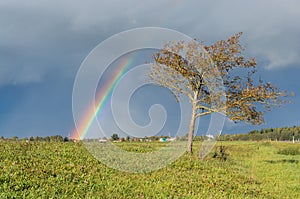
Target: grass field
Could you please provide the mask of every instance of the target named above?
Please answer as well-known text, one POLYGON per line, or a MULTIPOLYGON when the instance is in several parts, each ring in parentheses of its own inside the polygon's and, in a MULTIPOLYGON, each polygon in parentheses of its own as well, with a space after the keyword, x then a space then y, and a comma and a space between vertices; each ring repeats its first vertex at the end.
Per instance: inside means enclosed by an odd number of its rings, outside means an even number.
MULTIPOLYGON (((150 173, 140 174, 131 174, 109 168, 95 159, 85 148, 83 144, 70 142, 32 142, 28 143, 21 141, 16 142, 8 141, 0 141, 0 198, 132 198, 300 198, 300 144, 268 142, 218 142, 216 148, 203 160, 199 160, 196 153, 192 155, 185 154, 181 158, 165 168, 150 173), (228 155, 227 161, 223 161, 217 158, 213 158, 213 154, 222 143, 228 155)), ((154 150, 164 145, 161 143, 116 143, 127 150, 146 152, 150 149, 154 150)), ((194 146, 196 151, 200 148, 201 142, 196 142, 194 146)))

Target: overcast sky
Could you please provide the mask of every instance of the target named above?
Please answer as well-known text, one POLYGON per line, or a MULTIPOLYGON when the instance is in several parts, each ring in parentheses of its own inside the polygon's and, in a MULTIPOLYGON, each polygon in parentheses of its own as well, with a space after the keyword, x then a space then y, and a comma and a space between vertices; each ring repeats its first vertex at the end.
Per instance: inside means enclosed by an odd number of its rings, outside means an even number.
MULTIPOLYGON (((208 44, 228 37, 240 31, 245 32, 241 40, 246 49, 247 55, 256 57, 258 61, 259 76, 266 80, 271 82, 281 89, 296 92, 291 103, 266 114, 266 124, 256 127, 250 125, 240 124, 234 125, 227 121, 225 132, 242 133, 254 128, 287 126, 300 125, 300 100, 299 96, 300 80, 300 25, 300 2, 296 0, 260 0, 244 1, 236 0, 220 1, 212 0, 208 1, 158 0, 147 1, 133 0, 70 1, 64 0, 55 1, 37 0, 1 0, 0 5, 0 136, 40 136, 60 134, 66 137, 75 128, 72 112, 72 90, 76 74, 81 64, 90 51, 102 41, 115 34, 133 28, 152 26, 174 29, 199 40, 203 40, 208 44)), ((178 126, 178 116, 166 121, 169 126, 165 127, 165 132, 172 131, 174 126, 178 126)), ((136 109, 140 112, 149 106, 149 102, 158 103, 150 97, 144 106, 137 102, 136 109)), ((165 109, 170 110, 179 106, 174 102, 168 102, 171 98, 165 97, 162 103, 175 105, 165 109)), ((149 119, 147 113, 144 117, 133 115, 133 119, 138 118, 143 125, 142 118, 149 119)), ((103 116, 107 125, 111 124, 109 116, 103 116)), ((143 92, 135 94, 138 99, 147 94, 143 92)), ((117 129, 108 129, 109 132, 117 129)))

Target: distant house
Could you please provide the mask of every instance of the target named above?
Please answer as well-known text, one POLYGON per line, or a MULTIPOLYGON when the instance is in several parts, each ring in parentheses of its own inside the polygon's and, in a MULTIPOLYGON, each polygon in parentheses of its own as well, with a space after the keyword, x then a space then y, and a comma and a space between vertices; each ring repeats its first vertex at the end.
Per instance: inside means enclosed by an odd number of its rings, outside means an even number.
POLYGON ((162 142, 168 142, 168 138, 160 138, 159 141, 162 142))
POLYGON ((102 143, 106 143, 108 141, 105 139, 99 139, 99 142, 102 143))
POLYGON ((209 139, 207 140, 212 140, 216 138, 212 135, 210 134, 209 134, 205 136, 209 139))
POLYGON ((176 138, 170 138, 172 137, 168 138, 161 138, 160 137, 159 142, 171 142, 176 140, 176 138))

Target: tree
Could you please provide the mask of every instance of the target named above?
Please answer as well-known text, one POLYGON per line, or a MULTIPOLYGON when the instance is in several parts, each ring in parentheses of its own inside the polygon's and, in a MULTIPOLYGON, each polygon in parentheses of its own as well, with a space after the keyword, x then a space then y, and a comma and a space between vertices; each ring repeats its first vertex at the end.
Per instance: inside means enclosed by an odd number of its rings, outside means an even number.
POLYGON ((62 141, 67 142, 69 141, 69 138, 68 137, 64 137, 64 140, 62 141))
POLYGON ((181 41, 177 43, 171 42, 165 45, 163 49, 153 55, 154 62, 149 72, 149 76, 154 82, 163 87, 169 88, 174 95, 177 101, 180 100, 181 95, 187 95, 192 106, 192 112, 190 122, 190 128, 188 136, 188 140, 187 151, 192 153, 192 143, 194 135, 194 128, 195 122, 198 117, 210 114, 215 112, 219 113, 223 113, 234 122, 243 121, 254 124, 259 124, 264 123, 263 114, 274 105, 279 105, 285 102, 281 97, 286 96, 286 92, 282 92, 269 83, 265 83, 260 79, 255 85, 254 78, 257 63, 254 58, 246 58, 243 54, 244 47, 240 45, 240 38, 243 33, 239 33, 226 40, 219 41, 212 45, 207 46, 200 42, 193 41, 188 43, 181 41), (222 85, 213 79, 217 76, 222 77, 222 85), (225 98, 225 104, 220 100, 225 98), (245 72, 243 76, 238 74, 245 72))
POLYGON ((112 134, 111 138, 113 141, 118 140, 119 140, 119 138, 118 134, 112 134))

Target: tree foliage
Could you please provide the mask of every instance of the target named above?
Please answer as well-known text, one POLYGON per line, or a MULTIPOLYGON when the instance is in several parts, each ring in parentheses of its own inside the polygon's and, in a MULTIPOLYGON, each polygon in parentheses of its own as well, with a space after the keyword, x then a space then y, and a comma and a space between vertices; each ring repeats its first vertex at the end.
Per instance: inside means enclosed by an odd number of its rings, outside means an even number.
POLYGON ((245 134, 229 134, 220 136, 218 139, 222 141, 227 141, 231 140, 233 141, 244 140, 259 141, 263 140, 280 141, 292 141, 293 137, 293 135, 296 141, 300 140, 300 126, 295 126, 293 127, 272 128, 263 129, 259 130, 253 130, 245 134))
POLYGON ((243 53, 244 48, 240 43, 241 32, 225 40, 221 40, 211 45, 206 45, 202 42, 193 41, 188 43, 181 41, 177 43, 171 42, 165 45, 165 47, 153 55, 154 62, 149 73, 150 78, 159 85, 163 87, 169 88, 174 95, 176 100, 180 100, 181 95, 186 95, 190 100, 192 107, 192 113, 191 117, 187 151, 192 153, 192 141, 194 133, 195 118, 216 112, 221 113, 226 113, 227 117, 236 122, 243 121, 253 124, 262 124, 264 121, 263 116, 265 112, 275 105, 279 105, 285 102, 281 97, 286 96, 286 92, 280 91, 269 82, 265 83, 260 79, 255 78, 257 63, 254 58, 246 58, 243 53), (221 81, 215 79, 220 77, 221 81))
POLYGON ((119 140, 119 138, 118 134, 114 133, 116 134, 112 134, 111 139, 114 141, 119 140))

